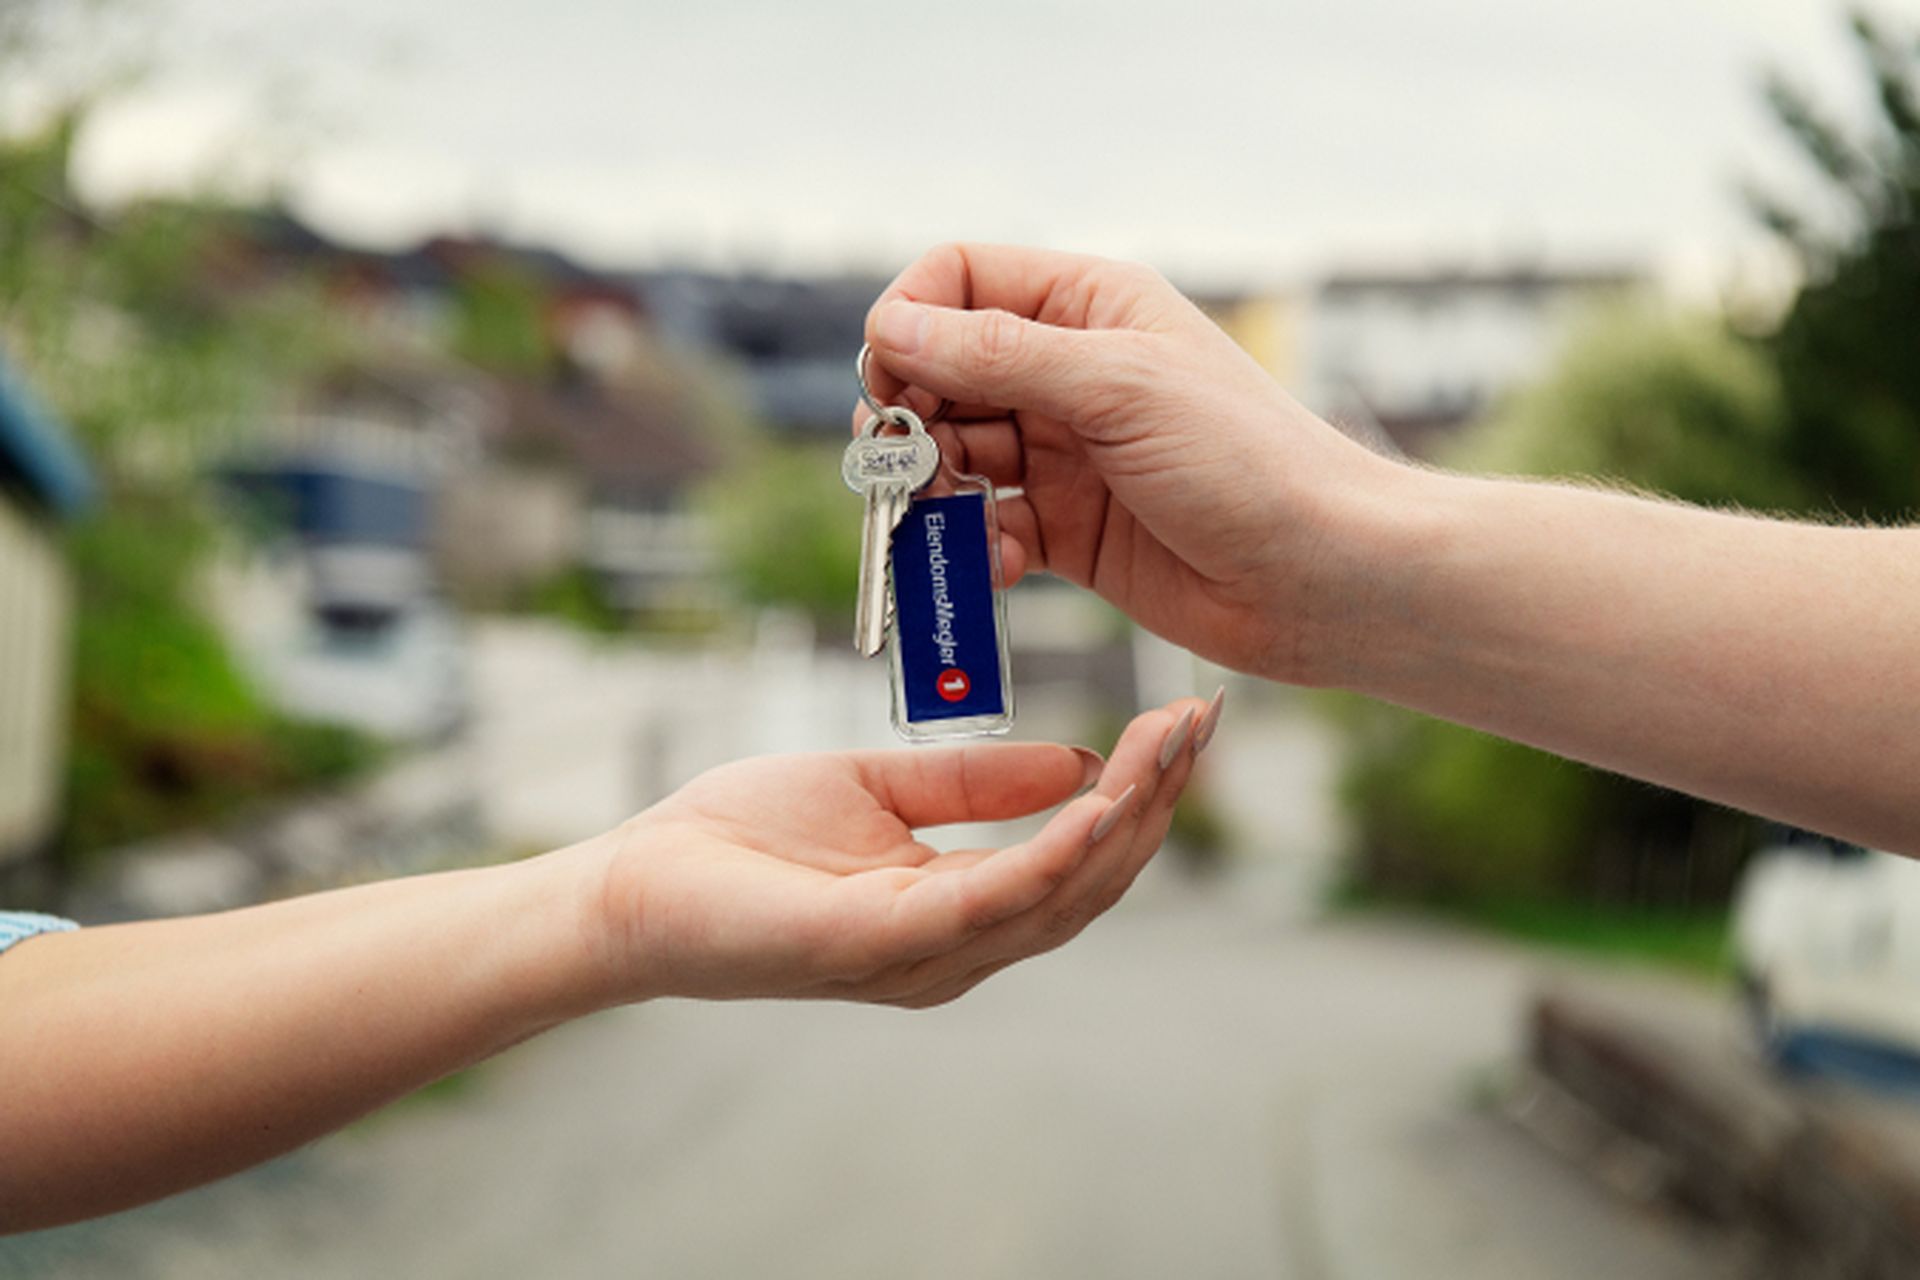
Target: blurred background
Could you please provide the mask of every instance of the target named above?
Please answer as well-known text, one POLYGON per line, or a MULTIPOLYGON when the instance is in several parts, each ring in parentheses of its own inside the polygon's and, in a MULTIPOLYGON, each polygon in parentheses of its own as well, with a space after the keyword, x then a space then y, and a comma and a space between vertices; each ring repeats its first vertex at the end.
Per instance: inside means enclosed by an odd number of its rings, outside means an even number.
MULTIPOLYGON (((1295 393, 1375 447, 1470 470, 1605 478, 1690 500, 1831 519, 1908 520, 1920 487, 1920 11, 1782 0, 1271 4, 1153 0, 988 0, 958 5, 311 0, 0 0, 0 902, 103 921, 210 910, 376 877, 522 856, 600 831, 712 764, 757 752, 888 745, 886 672, 849 649, 859 504, 838 480, 864 311, 895 270, 942 238, 1011 239, 1152 261, 1295 393)), ((0 1240, 0 1274, 66 1276, 1883 1276, 1920 1274, 1920 893, 1911 866, 1378 705, 1263 686, 1199 664, 1080 592, 1042 577, 1010 593, 1019 736, 1106 744, 1136 707, 1229 684, 1226 721, 1160 859, 1127 903, 1078 942, 940 1011, 656 1004, 569 1026, 260 1171, 102 1222, 0 1240)), ((936 832, 955 847, 1008 831, 936 832)))

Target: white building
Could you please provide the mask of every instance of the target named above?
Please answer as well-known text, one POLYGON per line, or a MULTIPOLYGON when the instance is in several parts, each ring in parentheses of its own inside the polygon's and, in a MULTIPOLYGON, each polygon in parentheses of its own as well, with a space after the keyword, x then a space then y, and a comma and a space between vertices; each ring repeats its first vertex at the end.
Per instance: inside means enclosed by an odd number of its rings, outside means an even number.
POLYGON ((1543 372, 1571 323, 1598 302, 1635 288, 1642 277, 1624 269, 1565 271, 1518 267, 1486 270, 1349 271, 1328 275, 1313 289, 1302 336, 1303 397, 1316 409, 1363 433, 1381 432, 1407 453, 1423 454, 1440 435, 1482 415, 1502 393, 1543 372))

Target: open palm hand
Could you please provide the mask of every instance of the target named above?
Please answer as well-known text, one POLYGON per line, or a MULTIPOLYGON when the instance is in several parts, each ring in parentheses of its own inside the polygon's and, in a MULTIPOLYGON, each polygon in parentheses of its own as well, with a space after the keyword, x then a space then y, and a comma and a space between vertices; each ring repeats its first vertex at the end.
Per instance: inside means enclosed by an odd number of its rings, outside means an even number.
POLYGON ((1143 714, 1126 730, 1104 770, 1092 753, 1050 744, 976 744, 956 748, 762 757, 716 768, 625 824, 608 864, 603 908, 629 999, 661 994, 718 997, 812 995, 925 1006, 949 1000, 1009 963, 1062 943, 1119 898, 1164 837, 1174 802, 1190 771, 1198 703, 1186 702, 1143 714), (1060 804, 1096 778, 1095 790, 1068 803, 1031 839, 1007 848, 939 852, 917 838, 917 829, 951 823, 1007 820, 1060 804))

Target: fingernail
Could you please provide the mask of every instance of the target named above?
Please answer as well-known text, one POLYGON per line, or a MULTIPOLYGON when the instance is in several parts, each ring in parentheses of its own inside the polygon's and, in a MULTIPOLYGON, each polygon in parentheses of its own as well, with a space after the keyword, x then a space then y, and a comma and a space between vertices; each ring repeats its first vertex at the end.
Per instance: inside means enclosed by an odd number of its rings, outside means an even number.
POLYGON ((875 334, 880 345, 900 354, 914 354, 923 344, 929 320, 929 313, 926 307, 897 299, 883 306, 876 317, 875 334))
POLYGON ((1196 729, 1194 737, 1193 750, 1196 757, 1207 747, 1217 729, 1224 703, 1226 690, 1223 684, 1218 689, 1196 729))
POLYGON ((1081 761, 1083 770, 1081 783, 1077 794, 1083 794, 1097 783, 1104 770, 1105 760, 1098 752, 1082 747, 1070 748, 1081 761))
POLYGON ((1096 822, 1089 836, 1089 843, 1097 843, 1112 831, 1126 815, 1130 808, 1130 802, 1137 789, 1137 784, 1130 784, 1119 796, 1114 799, 1106 811, 1096 822))
POLYGON ((1159 766, 1163 769, 1168 768, 1186 743, 1196 715, 1190 706, 1182 715, 1167 735, 1159 754, 1159 766))

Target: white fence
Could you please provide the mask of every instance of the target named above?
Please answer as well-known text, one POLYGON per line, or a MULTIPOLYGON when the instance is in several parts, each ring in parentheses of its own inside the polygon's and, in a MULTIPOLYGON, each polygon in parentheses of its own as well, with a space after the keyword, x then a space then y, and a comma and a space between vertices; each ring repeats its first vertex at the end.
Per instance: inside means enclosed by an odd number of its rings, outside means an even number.
POLYGON ((22 855, 49 832, 57 813, 65 723, 69 595, 63 567, 52 541, 0 494, 0 863, 22 855))

